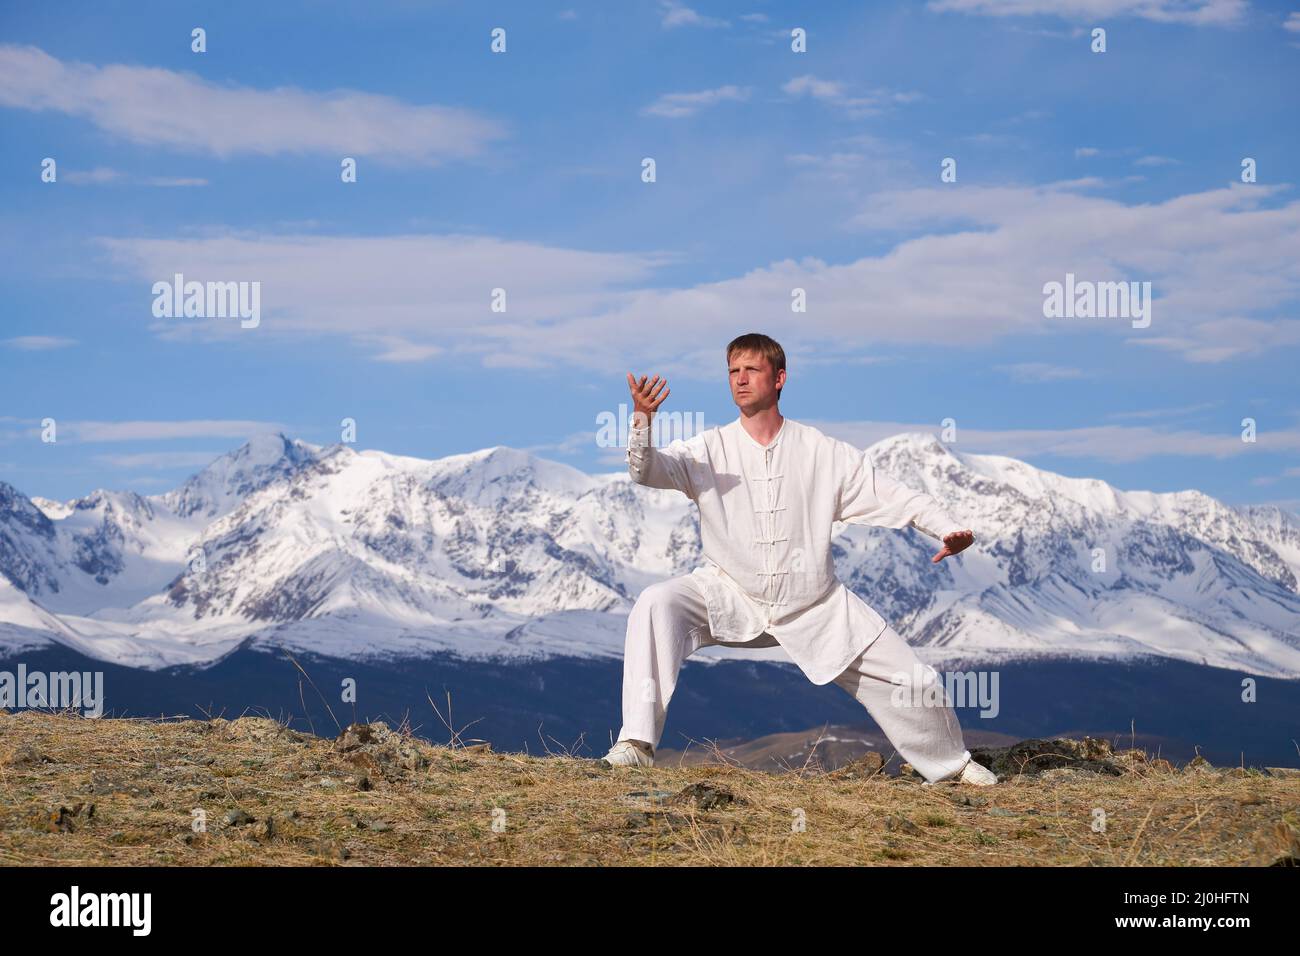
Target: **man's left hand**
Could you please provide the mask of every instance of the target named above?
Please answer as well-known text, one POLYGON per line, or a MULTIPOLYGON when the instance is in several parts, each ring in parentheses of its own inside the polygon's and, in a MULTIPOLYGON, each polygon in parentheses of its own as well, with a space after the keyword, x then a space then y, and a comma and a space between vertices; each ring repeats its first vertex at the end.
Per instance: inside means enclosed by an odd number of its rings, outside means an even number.
POLYGON ((951 532, 943 537, 944 548, 934 556, 931 563, 937 563, 946 557, 958 554, 970 546, 974 540, 973 532, 969 530, 951 532))

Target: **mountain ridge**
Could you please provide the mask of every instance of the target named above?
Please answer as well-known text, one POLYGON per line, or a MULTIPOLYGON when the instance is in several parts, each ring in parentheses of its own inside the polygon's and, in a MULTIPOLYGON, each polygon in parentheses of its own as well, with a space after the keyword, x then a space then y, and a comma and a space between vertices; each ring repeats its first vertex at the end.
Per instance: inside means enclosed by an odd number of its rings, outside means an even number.
MULTIPOLYGON (((504 445, 429 460, 342 445, 317 446, 277 433, 258 437, 209 464, 177 488, 154 496, 100 490, 65 503, 31 498, 0 482, 0 575, 14 592, 0 602, 0 645, 38 641, 43 633, 93 657, 146 667, 209 660, 246 640, 281 640, 336 656, 456 654, 516 656, 546 652, 547 641, 567 654, 604 656, 621 652, 622 621, 642 587, 700 564, 696 509, 684 496, 631 484, 625 473, 593 474, 504 445)), ((956 451, 926 432, 905 432, 878 441, 865 451, 874 464, 910 487, 929 492, 976 534, 976 543, 957 559, 931 565, 936 543, 918 532, 844 526, 832 544, 838 574, 920 649, 936 658, 1164 655, 1275 676, 1300 677, 1300 521, 1273 507, 1234 508, 1199 492, 1124 491, 1097 479, 1063 476, 1008 457, 956 451)))

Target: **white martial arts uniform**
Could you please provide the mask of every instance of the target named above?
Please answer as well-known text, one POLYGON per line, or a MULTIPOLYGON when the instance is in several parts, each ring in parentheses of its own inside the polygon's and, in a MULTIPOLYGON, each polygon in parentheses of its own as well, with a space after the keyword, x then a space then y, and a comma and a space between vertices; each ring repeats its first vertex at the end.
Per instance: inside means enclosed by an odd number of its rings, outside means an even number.
MULTIPOLYGON (((939 677, 874 610, 836 578, 830 547, 833 522, 901 528, 911 526, 937 539, 962 528, 928 494, 912 491, 873 467, 864 452, 787 417, 769 445, 762 446, 745 431, 740 419, 658 449, 650 445, 650 428, 631 428, 627 458, 631 479, 650 487, 680 490, 698 505, 704 564, 690 573, 645 588, 629 616, 626 641, 621 739, 639 739, 657 746, 680 665, 696 648, 712 644, 770 647, 779 644, 814 684, 838 683, 861 702, 898 751, 928 780, 956 775, 970 758, 954 713, 949 706, 898 706, 891 702, 895 684, 919 678, 927 688, 939 677)), ((931 693, 914 695, 908 686, 906 699, 933 699, 931 693)))

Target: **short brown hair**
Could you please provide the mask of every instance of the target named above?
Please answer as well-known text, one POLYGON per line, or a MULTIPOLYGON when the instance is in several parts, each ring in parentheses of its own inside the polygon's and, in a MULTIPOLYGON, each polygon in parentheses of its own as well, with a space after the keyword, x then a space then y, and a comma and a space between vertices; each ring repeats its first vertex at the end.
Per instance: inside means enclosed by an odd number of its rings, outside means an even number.
MULTIPOLYGON (((775 373, 786 369, 786 360, 784 351, 780 344, 770 337, 761 333, 746 333, 732 340, 727 347, 726 358, 729 366, 732 355, 739 351, 752 351, 757 352, 767 359, 775 373)), ((777 389, 777 396, 778 400, 783 389, 777 389)))

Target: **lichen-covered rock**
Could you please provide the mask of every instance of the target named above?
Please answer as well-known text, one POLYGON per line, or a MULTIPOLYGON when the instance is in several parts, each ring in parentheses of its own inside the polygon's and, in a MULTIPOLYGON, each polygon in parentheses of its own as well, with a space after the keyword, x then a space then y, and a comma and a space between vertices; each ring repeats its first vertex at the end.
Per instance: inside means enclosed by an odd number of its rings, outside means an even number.
POLYGON ((334 742, 335 749, 346 755, 349 762, 361 769, 386 776, 422 771, 429 767, 429 745, 395 732, 383 721, 373 723, 349 725, 334 742))
POLYGON ((1095 770, 1072 767, 1062 767, 1045 771, 1040 775, 1043 780, 1054 783, 1064 783, 1096 780, 1102 775, 1095 770))
POLYGON ((23 742, 9 750, 0 752, 0 767, 15 768, 28 768, 55 762, 52 758, 28 742, 23 742))
POLYGON ((856 780, 870 779, 881 775, 884 762, 882 755, 874 751, 870 751, 862 756, 842 766, 827 775, 833 779, 856 780))
POLYGON ((1272 825, 1256 837, 1255 865, 1273 867, 1300 867, 1300 815, 1294 810, 1285 814, 1272 825))
POLYGON ((271 719, 259 717, 243 717, 225 724, 221 729, 227 739, 237 739, 257 741, 276 740, 286 740, 294 742, 304 742, 307 738, 302 734, 298 733, 271 719))
POLYGON ((886 818, 885 825, 887 831, 904 833, 912 835, 921 835, 923 831, 913 822, 899 815, 892 815, 886 818))
POLYGON ((973 759, 1002 777, 1039 775, 1049 770, 1067 768, 1088 770, 1110 776, 1119 776, 1125 772, 1124 766, 1133 762, 1131 757, 1118 762, 1107 741, 1089 737, 1078 740, 1064 738, 1042 739, 1036 738, 1028 739, 1004 748, 970 748, 973 759))
POLYGON ((712 783, 702 782, 689 785, 672 797, 668 802, 674 804, 692 804, 705 811, 721 808, 736 802, 742 802, 731 791, 712 783))

